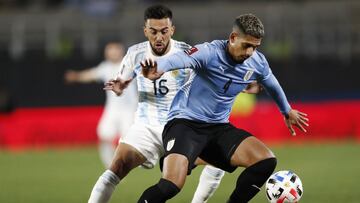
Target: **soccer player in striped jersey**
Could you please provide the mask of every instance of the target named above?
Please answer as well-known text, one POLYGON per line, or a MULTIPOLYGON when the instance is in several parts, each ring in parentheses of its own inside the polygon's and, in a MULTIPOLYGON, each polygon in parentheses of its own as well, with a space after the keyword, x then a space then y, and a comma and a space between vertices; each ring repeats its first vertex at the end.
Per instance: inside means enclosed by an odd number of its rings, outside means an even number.
POLYGON ((277 104, 292 135, 296 135, 292 125, 296 126, 305 133, 308 122, 307 115, 291 108, 281 87, 271 70, 265 56, 255 49, 261 44, 264 33, 264 26, 257 17, 251 14, 245 14, 236 18, 233 28, 228 40, 216 40, 210 43, 204 43, 196 46, 184 52, 178 52, 170 56, 157 59, 155 63, 153 60, 147 60, 142 63, 142 74, 149 79, 157 79, 164 73, 184 67, 189 67, 194 71, 185 85, 179 90, 174 99, 169 112, 168 121, 164 128, 163 139, 165 154, 163 175, 159 182, 146 190, 139 199, 138 203, 162 203, 176 195, 184 185, 187 174, 198 157, 211 164, 228 172, 232 172, 238 167, 246 167, 238 179, 234 190, 229 198, 227 203, 244 203, 249 201, 257 194, 264 183, 276 167, 276 159, 273 153, 257 138, 244 130, 236 128, 229 123, 229 115, 236 95, 244 89, 249 84, 254 81, 261 83, 277 104), (166 191, 161 189, 167 187, 166 191))
MULTIPOLYGON (((95 185, 92 191, 88 203, 103 203, 108 202, 115 188, 122 179, 134 168, 141 165, 145 168, 153 168, 156 163, 164 153, 161 134, 163 130, 171 103, 176 93, 187 80, 189 75, 189 70, 182 69, 172 71, 162 75, 159 79, 152 81, 142 76, 139 63, 146 58, 156 59, 181 51, 187 50, 191 47, 185 43, 171 39, 175 29, 172 23, 172 12, 167 8, 163 6, 151 6, 145 12, 145 19, 144 34, 149 40, 130 47, 120 66, 120 70, 117 79, 112 80, 105 84, 105 90, 112 90, 120 96, 124 88, 136 77, 139 96, 139 101, 134 123, 130 128, 129 132, 122 136, 116 151, 110 168, 101 175, 95 185), (137 65, 138 69, 134 69, 137 65)), ((200 177, 200 182, 192 201, 194 203, 206 202, 208 198, 212 195, 218 186, 225 172, 212 166, 206 166, 203 171, 200 177)))

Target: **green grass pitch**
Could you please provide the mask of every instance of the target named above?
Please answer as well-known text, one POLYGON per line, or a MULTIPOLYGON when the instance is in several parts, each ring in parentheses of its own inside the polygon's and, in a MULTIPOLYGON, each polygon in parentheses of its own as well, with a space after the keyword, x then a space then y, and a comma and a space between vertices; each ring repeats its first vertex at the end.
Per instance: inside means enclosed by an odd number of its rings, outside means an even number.
MULTIPOLYGON (((0 203, 75 203, 86 202, 93 185, 104 169, 99 160, 96 148, 88 148, 36 151, 14 152, 0 151, 0 203)), ((338 203, 342 202, 351 203, 360 202, 359 184, 360 178, 360 145, 348 142, 339 144, 315 144, 276 146, 271 147, 278 159, 278 165, 276 170, 290 169, 299 175, 303 183, 304 195, 300 202, 305 203, 338 203)), ((115 203, 130 203, 135 202, 144 189, 158 181, 160 174, 158 166, 154 169, 150 170, 138 168, 131 172, 118 187, 111 201, 115 203)), ((209 203, 224 203, 234 187, 235 182, 241 170, 239 169, 232 174, 226 174, 219 188, 209 203)), ((168 202, 173 203, 190 203, 202 166, 194 170, 192 175, 187 178, 187 182, 181 193, 168 202)), ((251 202, 258 203, 267 203, 263 189, 251 202)))

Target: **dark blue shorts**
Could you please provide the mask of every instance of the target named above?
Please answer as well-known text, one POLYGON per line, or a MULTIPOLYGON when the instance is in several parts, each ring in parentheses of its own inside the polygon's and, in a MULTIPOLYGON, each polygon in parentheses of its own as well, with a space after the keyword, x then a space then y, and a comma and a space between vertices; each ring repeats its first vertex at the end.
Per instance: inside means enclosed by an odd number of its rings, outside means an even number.
POLYGON ((230 161, 232 156, 238 146, 243 140, 253 135, 243 130, 235 127, 229 123, 209 123, 194 121, 187 119, 173 119, 166 124, 162 135, 165 152, 165 157, 170 154, 175 153, 181 154, 187 157, 189 162, 189 171, 194 167, 194 163, 197 157, 199 157, 208 163, 219 168, 231 173, 238 167, 230 165, 230 161))

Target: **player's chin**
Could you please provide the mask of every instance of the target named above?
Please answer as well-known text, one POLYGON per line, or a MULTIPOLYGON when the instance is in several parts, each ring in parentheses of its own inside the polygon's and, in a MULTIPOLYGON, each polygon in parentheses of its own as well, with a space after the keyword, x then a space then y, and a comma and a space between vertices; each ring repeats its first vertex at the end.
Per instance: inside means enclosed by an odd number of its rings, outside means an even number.
POLYGON ((241 57, 239 57, 235 59, 237 63, 242 63, 248 58, 241 57))
POLYGON ((165 48, 155 48, 155 51, 157 55, 163 55, 165 52, 165 48))

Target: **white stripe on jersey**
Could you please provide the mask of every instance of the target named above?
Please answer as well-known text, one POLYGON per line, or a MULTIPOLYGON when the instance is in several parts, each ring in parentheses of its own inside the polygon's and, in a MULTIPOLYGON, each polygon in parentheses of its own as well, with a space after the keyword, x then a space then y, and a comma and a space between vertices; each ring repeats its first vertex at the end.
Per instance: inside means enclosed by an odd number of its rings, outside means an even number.
MULTIPOLYGON (((137 76, 137 84, 139 95, 139 102, 135 121, 137 121, 153 125, 164 125, 167 120, 168 111, 172 101, 176 93, 185 82, 191 69, 180 69, 165 73, 157 81, 152 81, 142 76, 141 72, 140 70, 137 76)), ((121 65, 120 64, 121 70, 118 74, 118 77, 125 78, 131 77, 135 71, 135 67, 139 65, 141 61, 148 58, 157 59, 158 57, 153 54, 151 49, 150 42, 146 41, 130 47, 121 65)), ((185 43, 174 40, 170 40, 170 51, 163 56, 169 55, 178 51, 183 51, 188 49, 191 47, 185 43)))

